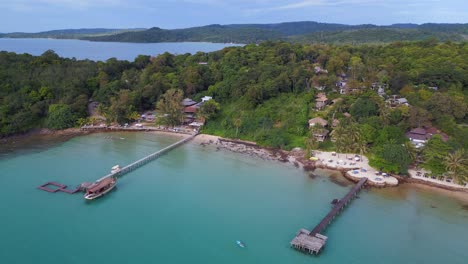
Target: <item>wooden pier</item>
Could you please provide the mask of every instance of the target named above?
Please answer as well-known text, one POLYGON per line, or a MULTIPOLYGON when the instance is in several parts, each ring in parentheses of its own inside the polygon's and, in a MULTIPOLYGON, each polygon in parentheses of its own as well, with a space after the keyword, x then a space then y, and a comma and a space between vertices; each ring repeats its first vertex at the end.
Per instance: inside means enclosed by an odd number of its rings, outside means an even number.
POLYGON ((149 155, 130 164, 124 167, 117 171, 104 176, 97 180, 97 182, 98 182, 106 178, 113 177, 120 177, 146 164, 149 162, 154 160, 158 158, 164 154, 181 145, 191 140, 196 137, 198 133, 195 134, 190 136, 175 143, 156 152, 149 155))
MULTIPOLYGON (((160 150, 145 157, 134 162, 99 179, 95 182, 99 182, 107 178, 112 177, 117 177, 122 176, 156 159, 162 155, 179 146, 191 140, 196 137, 199 133, 196 133, 171 145, 160 150)), ((55 193, 59 191, 64 192, 72 194, 76 193, 80 191, 86 191, 87 189, 92 183, 83 183, 81 184, 73 190, 69 190, 66 185, 54 182, 48 182, 38 187, 38 189, 52 193, 55 193), (48 186, 54 186, 57 188, 51 188, 48 186)))
POLYGON ((321 222, 317 225, 310 231, 303 229, 299 230, 295 238, 290 242, 291 246, 297 249, 310 254, 318 254, 322 249, 325 245, 328 239, 329 238, 321 234, 326 228, 352 200, 359 192, 367 181, 369 178, 362 178, 343 198, 336 203, 328 214, 323 218, 321 222))

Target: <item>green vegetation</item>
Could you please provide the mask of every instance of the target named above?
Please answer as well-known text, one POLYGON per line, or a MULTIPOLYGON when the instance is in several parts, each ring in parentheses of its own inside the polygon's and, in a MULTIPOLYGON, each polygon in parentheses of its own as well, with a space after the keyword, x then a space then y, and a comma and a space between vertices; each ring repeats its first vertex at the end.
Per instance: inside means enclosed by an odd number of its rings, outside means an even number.
POLYGON ((46 121, 46 125, 48 128, 55 129, 61 129, 68 128, 74 125, 76 119, 74 117, 70 106, 62 104, 51 104, 49 107, 46 121))
POLYGON ((282 38, 280 33, 272 30, 255 28, 239 28, 217 25, 208 26, 185 29, 180 29, 168 30, 155 27, 144 31, 126 32, 118 34, 98 36, 83 37, 83 39, 95 41, 126 42, 150 43, 161 42, 186 42, 190 41, 197 42, 201 41, 206 42, 219 42, 254 43, 267 40, 278 40, 282 38))
POLYGON ((366 24, 362 25, 348 25, 306 21, 302 22, 290 22, 274 24, 245 24, 223 25, 211 25, 190 28, 167 30, 156 27, 148 29, 75 29, 55 30, 36 33, 12 33, 0 34, 0 37, 21 38, 47 38, 70 39, 82 39, 96 41, 125 42, 151 43, 160 42, 182 42, 193 41, 235 43, 258 43, 270 40, 281 40, 296 43, 328 43, 339 44, 388 43, 398 41, 417 41, 435 38, 441 41, 466 41, 468 34, 468 24, 424 24, 420 25, 412 24, 396 24, 388 26, 379 26, 366 24))
POLYGON ((60 58, 51 50, 38 57, 0 52, 0 137, 23 132, 36 127, 64 128, 87 122, 87 106, 90 100, 100 103, 98 109, 108 122, 125 123, 138 118, 138 112, 157 109, 159 122, 172 126, 178 125, 182 119, 180 101, 186 97, 196 99, 211 95, 216 101, 208 101, 197 114, 207 121, 202 132, 233 138, 256 141, 261 145, 287 149, 301 147, 310 150, 318 148, 368 155, 372 165, 385 171, 405 174, 409 165, 416 162, 436 175, 447 174, 461 181, 466 180, 466 156, 468 145, 468 43, 427 41, 366 46, 303 45, 284 42, 268 42, 224 49, 216 52, 178 55, 163 54, 155 58, 140 56, 132 62, 110 59, 105 62, 80 61, 60 58), (448 139, 436 135, 422 148, 416 149, 404 135, 411 129, 423 126, 433 126, 448 135, 448 139), (319 91, 314 87, 319 87, 328 98, 328 106, 316 110, 316 97, 319 91), (308 128, 308 119, 320 117, 328 121, 328 126, 308 128), (404 96, 410 105, 392 106, 392 95, 404 96), (341 94, 335 85, 346 74, 347 80, 346 94, 341 94), (325 142, 318 142, 314 135, 325 130, 332 132, 325 142), (372 86, 382 86, 388 96, 380 97, 372 86))
POLYGON ((329 43, 340 44, 344 43, 351 44, 374 43, 386 43, 398 41, 418 41, 432 38, 436 38, 442 41, 462 41, 466 40, 466 31, 462 33, 449 29, 446 32, 433 30, 432 28, 423 29, 415 28, 408 29, 385 27, 377 27, 373 28, 370 28, 354 30, 350 30, 326 32, 320 32, 290 37, 290 40, 294 42, 305 43, 329 43))
POLYGON ((199 117, 205 120, 211 119, 215 118, 218 114, 221 108, 220 104, 213 99, 211 99, 203 104, 200 108, 197 114, 199 117))
POLYGON ((166 114, 160 116, 158 122, 162 124, 170 126, 174 126, 178 125, 182 122, 184 117, 183 112, 183 107, 181 103, 183 99, 183 91, 176 89, 170 89, 164 93, 157 104, 157 108, 159 112, 166 114))
POLYGON ((355 26, 312 22, 288 22, 290 23, 268 24, 213 25, 192 28, 168 30, 157 28, 152 28, 147 30, 100 36, 94 36, 83 38, 88 40, 99 41, 140 42, 170 42, 193 41, 218 42, 255 43, 271 40, 283 40, 295 43, 331 43, 340 44, 347 43, 351 44, 368 43, 386 43, 398 41, 415 41, 436 38, 442 41, 465 41, 468 34, 468 24, 439 24, 405 25, 378 26, 372 25, 359 25, 355 26))
POLYGON ((28 33, 18 32, 12 33, 0 34, 0 37, 17 38, 45 38, 68 39, 77 39, 86 37, 97 36, 102 36, 107 35, 118 34, 126 32, 140 31, 145 29, 113 29, 97 28, 92 29, 74 29, 54 30, 35 33, 28 33))

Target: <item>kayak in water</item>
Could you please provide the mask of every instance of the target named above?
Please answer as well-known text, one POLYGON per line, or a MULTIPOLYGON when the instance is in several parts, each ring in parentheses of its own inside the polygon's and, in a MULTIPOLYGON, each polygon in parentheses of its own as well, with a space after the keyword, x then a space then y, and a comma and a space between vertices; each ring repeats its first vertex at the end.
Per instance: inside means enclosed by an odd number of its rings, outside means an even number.
POLYGON ((245 246, 245 245, 242 241, 238 240, 237 239, 236 243, 239 247, 244 248, 245 246))

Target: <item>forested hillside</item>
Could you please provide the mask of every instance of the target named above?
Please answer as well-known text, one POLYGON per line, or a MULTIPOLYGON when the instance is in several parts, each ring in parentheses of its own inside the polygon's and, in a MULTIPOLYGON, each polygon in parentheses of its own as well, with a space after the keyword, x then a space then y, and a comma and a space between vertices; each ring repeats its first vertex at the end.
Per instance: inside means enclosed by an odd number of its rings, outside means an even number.
POLYGON ((466 41, 468 34, 466 33, 462 34, 458 32, 450 31, 438 31, 410 28, 369 28, 363 29, 341 31, 321 32, 290 37, 289 40, 293 42, 304 43, 323 43, 346 44, 355 44, 370 43, 368 44, 388 43, 398 41, 419 41, 434 38, 440 41, 466 41))
POLYGON ((168 30, 155 27, 144 31, 132 32, 127 32, 119 34, 98 36, 94 36, 82 38, 87 40, 98 41, 125 42, 153 43, 158 42, 198 42, 202 41, 207 42, 222 42, 227 43, 231 42, 242 43, 255 43, 268 40, 278 40, 282 38, 281 34, 277 31, 266 29, 242 27, 233 27, 217 25, 209 25, 211 26, 198 27, 186 29, 180 29, 168 30))
POLYGON ((34 127, 63 128, 86 122, 86 107, 90 99, 101 103, 100 111, 111 122, 127 123, 139 116, 135 113, 157 108, 157 102, 169 89, 175 89, 196 100, 205 95, 212 96, 221 106, 220 112, 211 116, 203 130, 208 133, 229 137, 256 141, 262 145, 288 149, 294 147, 334 149, 341 151, 371 153, 373 164, 394 172, 404 173, 409 161, 416 157, 404 133, 413 128, 433 126, 449 136, 447 142, 434 135, 422 154, 431 170, 438 173, 445 170, 442 160, 449 154, 468 148, 468 47, 467 43, 439 43, 430 40, 421 42, 402 43, 380 46, 301 45, 284 42, 265 42, 259 45, 227 48, 216 52, 179 55, 164 54, 154 58, 140 56, 133 62, 110 60, 103 62, 81 61, 59 58, 52 50, 38 57, 0 52, 0 135, 4 136, 26 131, 34 127), (316 142, 312 135, 317 131, 308 127, 308 119, 319 116, 331 123, 337 120, 337 126, 327 128, 335 141, 316 142), (323 108, 316 109, 317 88, 328 97, 330 104, 323 108), (395 95, 405 97, 409 104, 395 107, 387 103, 395 95), (336 84, 345 79, 348 84, 344 95, 336 84), (377 95, 376 85, 385 90, 382 96, 377 95))
POLYGON ((20 32, 0 34, 0 37, 19 38, 46 38, 69 39, 81 39, 95 41, 124 42, 150 43, 165 42, 209 42, 240 43, 244 44, 255 43, 271 40, 281 40, 296 43, 330 43, 339 44, 388 43, 398 41, 416 41, 436 38, 441 41, 466 41, 468 37, 468 24, 439 24, 431 23, 419 25, 415 24, 397 24, 386 26, 379 26, 370 24, 356 25, 350 25, 305 21, 303 22, 289 22, 273 24, 249 24, 211 25, 180 29, 163 29, 156 27, 148 29, 74 29, 54 30, 35 33, 24 33, 20 32))
POLYGON ((46 31, 35 33, 28 33, 20 32, 8 33, 0 34, 0 37, 17 38, 45 38, 68 39, 75 39, 92 36, 96 36, 109 35, 127 32, 145 30, 143 29, 115 29, 95 28, 90 29, 72 29, 54 30, 46 31))
POLYGON ((139 42, 171 42, 194 41, 219 42, 254 43, 270 40, 281 40, 304 43, 353 43, 357 44, 368 43, 385 43, 399 41, 409 41, 424 40, 430 38, 436 38, 442 41, 463 41, 467 39, 468 33, 468 24, 424 24, 420 25, 408 24, 398 24, 387 26, 365 25, 350 25, 310 22, 289 22, 276 24, 249 24, 217 25, 180 29, 169 30, 157 28, 135 32, 127 32, 119 34, 86 37, 87 40, 98 41, 139 42))

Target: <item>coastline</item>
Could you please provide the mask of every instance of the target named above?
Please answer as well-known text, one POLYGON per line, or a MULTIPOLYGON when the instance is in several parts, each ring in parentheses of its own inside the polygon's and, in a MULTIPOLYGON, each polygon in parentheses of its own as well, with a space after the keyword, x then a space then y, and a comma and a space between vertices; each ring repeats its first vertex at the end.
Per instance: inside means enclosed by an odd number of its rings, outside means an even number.
MULTIPOLYGON (((355 177, 350 172, 357 168, 353 167, 339 167, 335 165, 328 165, 324 160, 312 161, 304 158, 304 151, 298 148, 289 151, 259 146, 254 142, 224 138, 217 136, 205 134, 198 134, 193 140, 194 143, 204 146, 209 145, 213 145, 219 150, 225 150, 266 160, 277 161, 284 163, 289 163, 298 168, 310 173, 312 178, 314 176, 313 172, 317 169, 323 169, 339 173, 345 179, 354 182, 359 181, 360 177, 355 177)), ((25 139, 32 140, 36 137, 45 137, 49 139, 59 137, 64 141, 68 140, 76 136, 88 135, 94 133, 123 132, 146 132, 150 133, 171 136, 186 137, 191 133, 184 133, 167 130, 153 129, 134 129, 92 130, 84 130, 80 128, 70 128, 62 130, 37 129, 23 134, 0 138, 0 143, 4 146, 13 145, 25 139)), ((368 185, 379 188, 392 187, 399 185, 412 186, 419 189, 423 189, 441 193, 446 195, 456 193, 455 195, 448 195, 468 202, 468 189, 459 188, 455 188, 414 178, 409 178, 396 175, 390 175, 398 180, 398 184, 374 184, 370 181, 368 185)), ((328 153, 319 151, 318 153, 328 153)), ((337 154, 341 156, 346 154, 337 154)))
MULTIPOLYGON (((327 165, 326 162, 316 162, 305 159, 303 150, 298 148, 288 151, 261 147, 254 142, 222 138, 222 137, 204 134, 199 134, 192 142, 203 146, 208 145, 214 145, 217 149, 221 149, 233 152, 273 161, 288 162, 292 164, 296 167, 312 173, 317 169, 323 169, 339 173, 343 178, 353 182, 359 181, 361 177, 356 177, 350 172, 361 166, 347 167, 340 167, 327 165)), ((368 185, 374 187, 381 188, 396 187, 394 189, 405 188, 409 186, 419 189, 427 190, 449 196, 464 201, 468 201, 468 189, 461 188, 454 188, 414 178, 408 178, 397 175, 390 175, 398 180, 397 184, 377 184, 370 181, 368 185)), ((337 154, 340 155, 347 155, 345 154, 337 154)))

